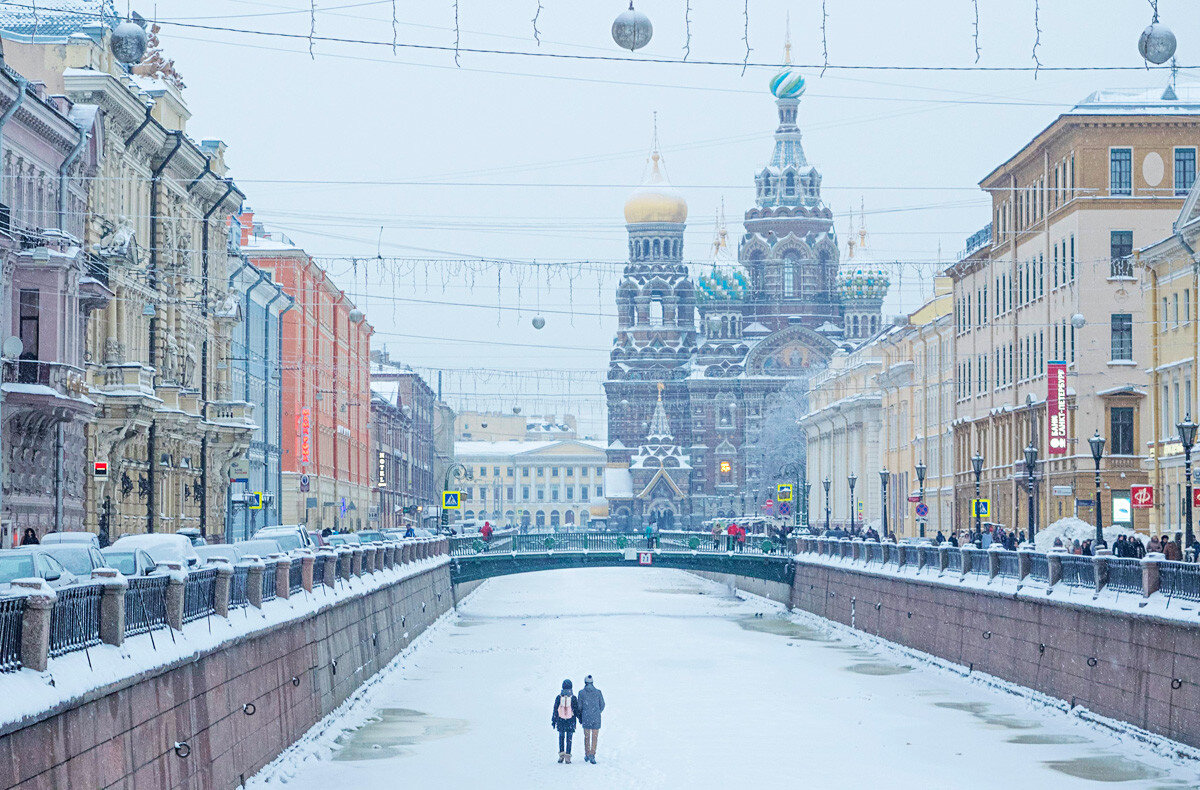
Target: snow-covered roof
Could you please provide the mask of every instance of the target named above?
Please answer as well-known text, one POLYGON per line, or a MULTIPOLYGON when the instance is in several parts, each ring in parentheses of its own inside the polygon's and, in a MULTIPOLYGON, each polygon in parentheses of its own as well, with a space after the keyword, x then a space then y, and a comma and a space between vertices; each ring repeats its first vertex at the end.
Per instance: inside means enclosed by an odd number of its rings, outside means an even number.
POLYGON ((1177 85, 1174 89, 1174 98, 1162 88, 1106 89, 1095 91, 1065 114, 1070 115, 1152 114, 1156 115, 1169 114, 1200 114, 1200 85, 1177 85))
POLYGON ((563 440, 535 441, 504 440, 496 441, 455 441, 455 455, 459 457, 472 456, 511 456, 530 453, 550 448, 580 445, 602 454, 605 448, 604 443, 591 440, 567 439, 563 440))
POLYGON ((631 474, 628 468, 606 467, 604 475, 605 491, 606 495, 610 500, 614 498, 633 498, 633 484, 631 474))

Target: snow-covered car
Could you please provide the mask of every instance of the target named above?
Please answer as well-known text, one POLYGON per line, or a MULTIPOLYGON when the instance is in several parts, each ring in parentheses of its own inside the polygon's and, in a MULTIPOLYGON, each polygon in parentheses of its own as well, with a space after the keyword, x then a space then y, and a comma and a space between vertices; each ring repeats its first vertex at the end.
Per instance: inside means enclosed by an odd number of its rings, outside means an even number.
POLYGON ((359 538, 360 543, 380 543, 388 538, 382 530, 361 530, 355 533, 359 538))
POLYGON ((100 550, 88 544, 78 542, 74 543, 66 543, 42 545, 43 551, 64 566, 70 572, 81 579, 89 579, 93 570, 108 566, 100 550))
POLYGON ((197 547, 207 545, 207 541, 198 528, 192 527, 187 527, 178 530, 176 534, 182 535, 188 538, 192 545, 197 547))
POLYGON ((184 535, 161 533, 125 535, 113 543, 111 548, 122 551, 127 551, 140 548, 147 552, 156 563, 173 561, 182 563, 185 568, 193 567, 199 564, 199 558, 190 540, 184 535))
POLYGON ((298 525, 281 525, 260 528, 251 538, 255 540, 266 539, 278 541, 282 551, 287 552, 303 548, 317 548, 311 544, 311 540, 306 529, 298 525))
POLYGON ((62 566, 58 561, 39 546, 32 546, 0 551, 0 595, 11 590, 11 584, 15 579, 40 578, 53 588, 67 587, 77 583, 78 578, 62 566))
POLYGON ((136 549, 126 550, 109 547, 99 551, 103 556, 106 567, 114 568, 127 577, 146 576, 155 571, 156 564, 152 557, 143 549, 136 549))
POLYGON ((200 559, 201 563, 205 563, 209 560, 215 558, 224 560, 230 563, 235 563, 240 559, 243 554, 255 552, 245 552, 235 544, 207 544, 207 545, 195 547, 196 552, 200 559))
POLYGON ((89 545, 99 549, 99 540, 97 535, 89 532, 75 531, 64 531, 62 532, 51 532, 41 537, 40 541, 41 545, 64 544, 78 544, 89 545))
POLYGON ((337 547, 345 545, 353 546, 358 545, 362 542, 357 534, 353 533, 348 533, 344 534, 332 534, 326 537, 327 544, 332 547, 337 547))
POLYGON ((254 556, 265 558, 273 554, 282 554, 288 552, 279 540, 271 538, 255 538, 250 540, 233 542, 232 546, 240 553, 240 557, 254 556))

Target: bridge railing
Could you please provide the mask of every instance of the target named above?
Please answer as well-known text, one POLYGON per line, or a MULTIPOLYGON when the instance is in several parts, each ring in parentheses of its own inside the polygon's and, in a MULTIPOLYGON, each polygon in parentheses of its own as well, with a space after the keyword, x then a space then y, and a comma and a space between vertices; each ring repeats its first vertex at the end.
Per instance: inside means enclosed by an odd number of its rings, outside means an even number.
POLYGON ((633 549, 711 553, 739 553, 777 555, 784 553, 785 549, 778 540, 761 535, 749 535, 742 541, 722 533, 715 538, 710 531, 661 530, 648 535, 644 532, 620 532, 573 530, 547 533, 510 534, 487 541, 476 535, 451 538, 450 552, 453 557, 469 557, 484 554, 509 553, 539 553, 551 551, 621 551, 633 549))
POLYGON ((1200 602, 1200 564, 1166 560, 1161 553, 1152 553, 1140 559, 1114 557, 1105 551, 1095 556, 1072 555, 1059 548, 1043 554, 1025 546, 1017 551, 1008 551, 995 546, 985 550, 973 546, 955 547, 945 543, 937 545, 927 542, 897 544, 856 539, 803 535, 790 540, 789 550, 799 557, 807 555, 838 563, 878 571, 963 580, 970 579, 992 584, 997 580, 1015 580, 1020 586, 1031 585, 1052 589, 1059 587, 1091 590, 1097 597, 1101 591, 1141 595, 1200 602))
MULTIPOLYGON (((177 563, 162 563, 154 575, 126 579, 110 568, 97 569, 89 581, 52 591, 41 579, 20 579, 12 582, 10 594, 0 597, 0 673, 22 670, 46 671, 50 659, 103 644, 120 646, 125 639, 163 628, 182 630, 185 624, 210 616, 228 617, 231 610, 247 606, 262 608, 274 599, 313 592, 314 586, 325 585, 336 588, 337 555, 322 551, 319 575, 316 555, 306 552, 263 560, 246 556, 235 568, 221 559, 189 572, 177 563)), ((450 542, 442 536, 358 547, 349 554, 359 559, 346 565, 344 578, 369 576, 423 560, 447 555, 450 542)))

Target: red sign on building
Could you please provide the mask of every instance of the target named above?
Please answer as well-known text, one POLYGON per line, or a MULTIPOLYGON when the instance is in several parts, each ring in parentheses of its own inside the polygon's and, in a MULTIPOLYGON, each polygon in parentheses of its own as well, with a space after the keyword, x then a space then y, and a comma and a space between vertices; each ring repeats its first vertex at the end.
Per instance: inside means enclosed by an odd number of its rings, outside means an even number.
POLYGON ((1193 508, 1200 509, 1200 488, 1193 488, 1192 490, 1193 508))
POLYGON ((309 408, 302 408, 300 415, 299 442, 300 448, 299 455, 300 465, 305 466, 310 464, 311 457, 310 444, 310 421, 311 413, 309 408))
POLYGON ((1067 453, 1068 436, 1067 429, 1067 383, 1066 362, 1052 361, 1047 364, 1048 382, 1047 404, 1048 450, 1049 455, 1063 455, 1067 453))
POLYGON ((1133 508, 1146 509, 1153 507, 1154 503, 1154 490, 1152 485, 1133 485, 1131 488, 1131 500, 1133 508))

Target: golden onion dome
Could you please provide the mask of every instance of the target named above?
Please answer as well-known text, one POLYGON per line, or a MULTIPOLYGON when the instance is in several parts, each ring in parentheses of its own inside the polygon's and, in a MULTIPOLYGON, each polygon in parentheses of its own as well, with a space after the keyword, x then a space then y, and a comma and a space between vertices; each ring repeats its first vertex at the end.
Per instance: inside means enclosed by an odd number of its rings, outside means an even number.
POLYGON ((669 184, 661 172, 660 163, 660 156, 656 150, 652 155, 652 169, 650 175, 640 188, 627 199, 623 209, 627 224, 655 223, 669 223, 682 224, 686 222, 688 210, 686 201, 680 193, 669 184))

